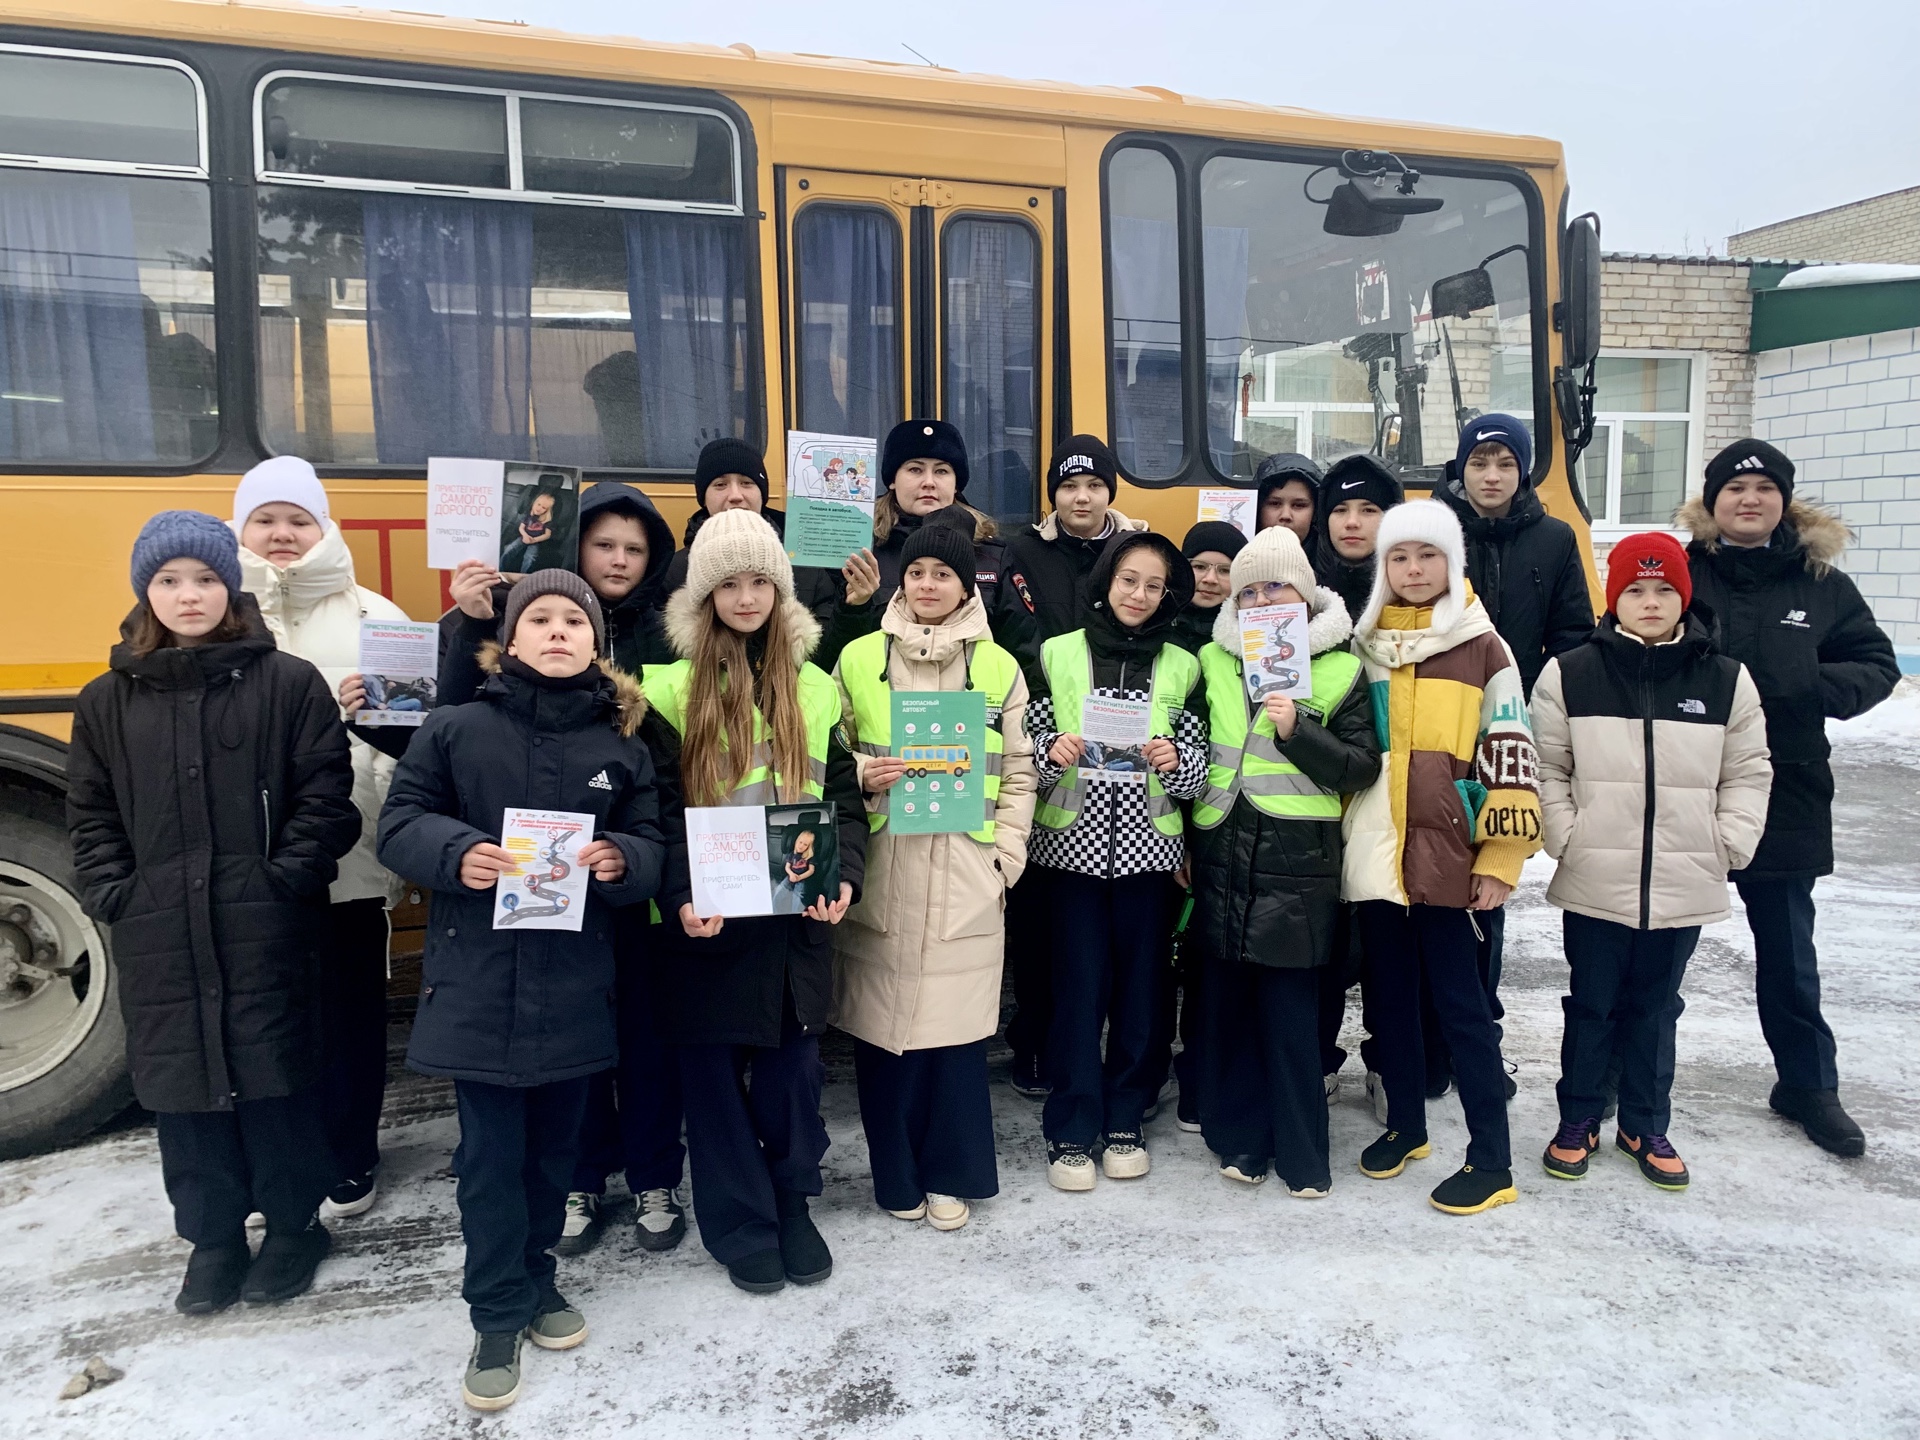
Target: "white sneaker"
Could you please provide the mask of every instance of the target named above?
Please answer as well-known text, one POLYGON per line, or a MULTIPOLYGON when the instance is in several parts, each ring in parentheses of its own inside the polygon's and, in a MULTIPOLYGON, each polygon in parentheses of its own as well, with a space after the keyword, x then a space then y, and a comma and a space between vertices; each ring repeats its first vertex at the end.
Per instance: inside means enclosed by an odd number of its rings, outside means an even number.
POLYGON ((918 1205, 909 1209, 887 1211, 890 1215, 897 1219, 908 1222, 916 1222, 926 1217, 928 1210, 927 1201, 923 1199, 918 1205))
POLYGON ((1054 1188, 1069 1192, 1090 1191, 1095 1188, 1097 1171, 1091 1155, 1085 1148, 1075 1145, 1049 1145, 1048 1181, 1054 1188))
POLYGON ((1327 1072, 1323 1079, 1326 1103, 1330 1106, 1335 1103, 1341 1088, 1341 1076, 1339 1071, 1327 1072))
POLYGON ((1365 1080, 1365 1094, 1370 1104, 1376 1122, 1383 1127, 1387 1125, 1388 1101, 1383 1079, 1377 1072, 1368 1069, 1365 1080))
POLYGON ((926 1198, 924 1206, 928 1222, 933 1228, 943 1231, 952 1231, 964 1227, 970 1219, 970 1207, 965 1201, 949 1195, 929 1193, 926 1198))
POLYGON ((1102 1170, 1107 1177, 1112 1179, 1139 1178, 1149 1173, 1151 1164, 1149 1153, 1137 1135, 1116 1135, 1109 1136, 1102 1154, 1102 1170))
POLYGON ((667 1251, 676 1247, 684 1236, 687 1226, 685 1215, 687 1201, 678 1191, 666 1188, 645 1189, 636 1199, 635 1242, 640 1249, 655 1253, 667 1251))

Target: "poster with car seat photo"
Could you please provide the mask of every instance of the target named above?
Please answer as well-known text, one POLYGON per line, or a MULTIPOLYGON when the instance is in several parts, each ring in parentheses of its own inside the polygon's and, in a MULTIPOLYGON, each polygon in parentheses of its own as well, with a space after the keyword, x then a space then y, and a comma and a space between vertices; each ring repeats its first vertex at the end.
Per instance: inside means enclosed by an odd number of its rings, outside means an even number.
POLYGON ((839 898, 838 837, 832 805, 816 802, 773 806, 690 807, 685 811, 693 910, 699 918, 798 915, 824 897, 831 902, 839 898))

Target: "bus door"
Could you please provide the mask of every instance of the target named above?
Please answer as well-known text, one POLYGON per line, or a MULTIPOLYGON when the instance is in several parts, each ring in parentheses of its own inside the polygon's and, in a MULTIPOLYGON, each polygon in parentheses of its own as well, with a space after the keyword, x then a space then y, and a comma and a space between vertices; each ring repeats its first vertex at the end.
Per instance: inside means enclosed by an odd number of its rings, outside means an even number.
POLYGON ((784 165, 776 179, 781 213, 782 340, 788 429, 883 438, 892 425, 911 415, 934 415, 955 423, 967 440, 970 466, 967 502, 1005 522, 1031 520, 1037 513, 1039 484, 1051 445, 1054 218, 1050 189, 826 171, 784 165))

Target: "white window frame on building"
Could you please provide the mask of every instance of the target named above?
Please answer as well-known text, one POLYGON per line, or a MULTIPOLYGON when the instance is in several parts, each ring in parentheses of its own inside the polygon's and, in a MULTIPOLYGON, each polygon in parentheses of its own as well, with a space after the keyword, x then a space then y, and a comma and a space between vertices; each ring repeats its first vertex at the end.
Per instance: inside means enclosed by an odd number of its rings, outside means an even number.
POLYGON ((1685 422, 1688 427, 1682 500, 1698 493, 1704 463, 1706 390, 1709 355, 1706 351, 1608 347, 1601 352, 1602 359, 1682 360, 1688 362, 1688 401, 1686 410, 1632 411, 1595 409, 1595 442, 1582 456, 1579 463, 1584 494, 1591 512, 1591 533, 1597 542, 1605 543, 1651 528, 1680 533, 1668 515, 1656 523, 1620 521, 1624 453, 1623 426, 1633 422, 1685 422), (1604 477, 1594 474, 1591 461, 1604 445, 1607 463, 1604 477))

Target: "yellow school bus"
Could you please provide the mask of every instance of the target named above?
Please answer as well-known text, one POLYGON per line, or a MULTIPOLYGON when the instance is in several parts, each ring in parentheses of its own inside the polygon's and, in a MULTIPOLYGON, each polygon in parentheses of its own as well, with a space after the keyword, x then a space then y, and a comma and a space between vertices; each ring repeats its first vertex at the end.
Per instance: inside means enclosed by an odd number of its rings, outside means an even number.
POLYGON ((141 522, 164 507, 227 513, 236 476, 268 454, 298 453, 319 466, 363 581, 424 619, 442 608, 441 578, 424 566, 424 467, 429 454, 520 458, 640 481, 678 524, 692 510, 691 466, 705 440, 731 434, 765 447, 777 482, 789 428, 870 436, 913 414, 955 421, 971 446, 970 501, 1012 526, 1034 519, 1052 445, 1081 430, 1109 437, 1123 465, 1117 507, 1177 537, 1195 517, 1199 488, 1244 486, 1269 452, 1379 453, 1416 485, 1431 484, 1466 418, 1497 408, 1530 418, 1547 504, 1585 532, 1565 461, 1598 305, 1594 226, 1569 222, 1561 147, 1550 140, 1347 118, 1163 90, 1017 81, 920 66, 562 34, 514 22, 198 0, 13 0, 0 20, 0 585, 0 945, 0 1153, 83 1133, 127 1098, 108 949, 73 899, 60 806, 64 747, 75 691, 100 670, 129 602, 126 557, 141 522))

